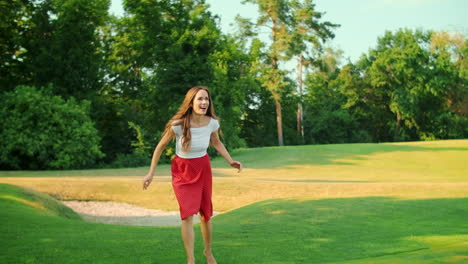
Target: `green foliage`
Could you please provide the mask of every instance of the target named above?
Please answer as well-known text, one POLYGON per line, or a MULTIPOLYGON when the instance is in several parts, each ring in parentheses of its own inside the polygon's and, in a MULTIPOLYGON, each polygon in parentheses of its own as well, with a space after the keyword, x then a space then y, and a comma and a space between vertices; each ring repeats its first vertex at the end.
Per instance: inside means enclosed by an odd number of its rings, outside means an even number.
POLYGON ((461 53, 463 41, 457 41, 458 46, 448 45, 453 39, 430 32, 406 30, 402 29, 395 32, 388 32, 378 40, 378 45, 354 65, 350 63, 342 68, 324 67, 324 61, 320 60, 316 71, 310 74, 306 82, 308 89, 305 104, 306 115, 305 123, 311 130, 305 142, 313 142, 317 138, 321 138, 320 143, 342 142, 427 140, 457 138, 463 138, 467 136, 463 127, 466 122, 466 113, 462 106, 467 97, 466 80, 459 68, 463 63, 461 53))
MULTIPOLYGON (((326 144, 335 143, 358 142, 354 140, 354 132, 356 131, 357 125, 353 119, 347 111, 340 109, 339 110, 318 112, 315 118, 309 118, 305 124, 306 130, 306 143, 313 144, 326 144), (333 133, 329 132, 333 131, 333 133)), ((362 140, 366 138, 361 134, 364 132, 360 132, 358 139, 362 140)))
POLYGON ((104 156, 99 147, 100 139, 92 121, 89 116, 90 103, 86 101, 79 103, 72 97, 66 101, 58 96, 54 96, 46 91, 27 86, 19 86, 14 91, 2 93, 0 108, 0 118, 2 125, 0 132, 0 138, 3 143, 0 154, 0 166, 5 169, 59 169, 82 168, 92 166, 96 161, 104 156))
MULTIPOLYGON (((291 59, 291 57, 297 55, 301 58, 299 64, 299 70, 302 71, 303 61, 303 55, 309 53, 309 45, 313 46, 312 50, 319 54, 323 42, 328 39, 333 37, 332 28, 339 26, 328 22, 319 22, 320 19, 323 14, 315 10, 315 4, 308 0, 302 1, 274 0, 245 0, 244 3, 251 3, 257 5, 259 12, 259 16, 257 20, 257 33, 262 26, 271 32, 270 37, 271 41, 267 48, 264 55, 264 59, 260 59, 257 64, 258 69, 258 81, 269 91, 270 91, 275 102, 278 142, 280 146, 284 145, 283 134, 288 127, 283 125, 283 113, 287 113, 283 109, 282 97, 287 90, 292 91, 287 86, 292 83, 286 78, 288 71, 284 70, 279 67, 281 63, 291 59)), ((254 35, 251 30, 252 24, 241 18, 237 18, 241 27, 241 33, 246 37, 254 35)), ((302 97, 302 79, 299 82, 299 96, 302 97)), ((303 76, 301 72, 298 76, 303 76)))
POLYGON ((276 135, 273 131, 276 131, 276 127, 274 101, 270 93, 263 87, 257 84, 249 87, 245 101, 246 104, 242 121, 241 137, 246 141, 248 147, 270 146, 275 145, 277 140, 276 135))
POLYGON ((149 3, 145 1, 124 1, 125 9, 133 16, 126 25, 132 29, 128 33, 128 37, 135 41, 130 44, 134 51, 138 70, 144 73, 153 73, 146 78, 143 78, 142 91, 145 97, 143 100, 146 106, 150 108, 147 119, 144 124, 150 132, 155 133, 159 130, 163 129, 165 124, 176 111, 187 90, 196 85, 205 85, 209 87, 213 80, 214 71, 210 58, 218 49, 219 41, 221 33, 203 1, 166 2, 157 4, 149 3))
POLYGON ((256 24, 260 27, 267 27, 270 31, 271 42, 266 51, 264 60, 259 60, 257 65, 258 77, 259 82, 271 93, 275 101, 275 106, 277 127, 278 145, 283 146, 284 144, 281 101, 280 102, 281 94, 286 84, 285 77, 287 73, 279 68, 280 62, 286 60, 291 36, 288 28, 290 7, 288 1, 278 0, 247 0, 243 2, 248 2, 257 5, 259 12, 259 16, 256 24))
POLYGON ((103 162, 108 163, 112 162, 116 157, 118 153, 128 153, 132 151, 131 144, 132 140, 136 140, 132 130, 128 125, 129 120, 138 120, 138 116, 135 112, 135 106, 128 103, 118 96, 107 94, 102 94, 101 96, 95 97, 92 103, 92 108, 91 117, 96 123, 96 127, 99 131, 101 139, 102 145, 101 151, 106 155, 103 162))
POLYGON ((360 142, 369 142, 370 140, 365 131, 359 129, 356 119, 352 116, 348 110, 341 108, 341 105, 338 99, 340 95, 333 92, 333 90, 328 87, 324 91, 316 90, 310 90, 305 100, 305 107, 304 112, 306 116, 304 120, 305 132, 305 144, 324 144, 337 143, 360 142))
MULTIPOLYGON (((124 6, 131 16, 123 19, 119 25, 115 47, 117 51, 129 49, 132 53, 120 52, 114 57, 124 59, 126 55, 133 60, 123 60, 133 78, 140 78, 141 82, 138 87, 138 95, 133 96, 132 93, 126 93, 122 96, 134 98, 146 108, 145 115, 141 123, 150 134, 157 135, 164 127, 167 121, 176 111, 188 89, 197 84, 208 86, 212 92, 214 105, 217 113, 221 118, 221 127, 224 136, 223 140, 228 148, 233 148, 244 146, 243 140, 239 138, 239 122, 242 111, 242 104, 245 95, 243 91, 247 85, 246 70, 249 59, 232 38, 222 36, 214 18, 208 10, 204 1, 189 1, 178 3, 162 3, 157 5, 149 4, 144 1, 127 1, 124 6), (165 17, 172 17, 177 15, 177 19, 165 19, 165 17), (137 68, 139 75, 134 75, 137 68)), ((121 90, 127 92, 128 87, 121 90)))
POLYGON ((146 153, 152 147, 147 146, 144 140, 144 133, 140 126, 139 126, 132 122, 128 122, 130 128, 134 129, 136 134, 136 141, 132 142, 131 146, 134 148, 135 152, 146 153))
MULTIPOLYGON (((38 87, 51 85, 51 95, 91 101, 89 113, 97 129, 105 156, 100 163, 109 165, 117 159, 116 164, 142 164, 138 151, 149 156, 169 118, 175 113, 188 88, 202 84, 210 88, 217 113, 221 119, 222 139, 229 150, 245 146, 267 146, 282 142, 287 144, 423 140, 467 137, 468 95, 468 41, 463 34, 402 29, 384 34, 377 40, 378 44, 354 64, 340 65, 340 52, 326 48, 326 41, 334 37, 333 31, 338 25, 323 20, 323 15, 311 0, 244 0, 258 7, 260 15, 255 24, 238 16, 239 32, 233 36, 221 33, 218 17, 210 12, 206 0, 162 1, 124 0, 125 17, 113 17, 108 14, 109 0, 18 0, 0 1, 0 90, 11 91, 20 84, 38 87), (286 63, 298 56, 302 66, 312 69, 303 86, 287 77, 291 72, 286 63), (295 117, 299 108, 303 108, 306 138, 300 138, 296 128, 301 126, 295 117), (270 33, 271 41, 264 43, 258 38, 259 31, 270 33), (128 127, 129 122, 142 127, 128 127)), ((47 165, 31 163, 30 154, 24 161, 13 161, 11 168, 42 168, 47 165)), ((160 162, 168 162, 173 154, 173 147, 169 147, 160 162)), ((55 168, 70 166, 60 163, 55 168)), ((93 164, 81 162, 79 167, 93 164)))
POLYGON ((147 153, 140 152, 136 151, 135 151, 128 154, 120 153, 119 152, 114 160, 108 167, 113 168, 127 168, 136 167, 147 166, 149 165, 151 161, 147 153))
POLYGON ((25 33, 29 30, 31 14, 33 7, 32 1, 26 0, 0 0, 0 91, 11 91, 17 84, 21 83, 22 79, 21 60, 22 55, 25 51, 22 47, 22 39, 25 33))
POLYGON ((251 66, 251 58, 243 52, 236 41, 231 37, 225 37, 220 40, 219 50, 213 53, 210 59, 214 70, 214 77, 210 88, 213 94, 213 103, 215 107, 217 115, 221 118, 220 123, 222 132, 221 135, 224 143, 228 149, 232 149, 246 146, 244 139, 240 137, 241 129, 240 122, 243 112, 247 89, 251 86, 252 82, 248 70, 251 66))
MULTIPOLYGON (((146 166, 151 163, 152 146, 150 146, 147 140, 148 136, 146 131, 139 126, 132 122, 128 122, 129 127, 134 131, 134 138, 136 139, 131 142, 132 151, 129 153, 117 153, 116 157, 108 167, 114 168, 135 167, 146 166)), ((163 154, 160 159, 161 163, 166 163, 170 157, 167 157, 167 153, 170 152, 171 146, 168 146, 166 150, 163 154)))
POLYGON ((23 46, 26 51, 24 58, 26 71, 24 74, 30 77, 28 84, 36 86, 45 86, 49 83, 53 84, 54 93, 65 98, 72 96, 78 99, 91 99, 102 86, 103 78, 102 66, 104 57, 101 51, 101 42, 99 38, 99 27, 103 25, 107 18, 107 10, 110 4, 109 0, 50 0, 39 2, 35 8, 31 20, 32 26, 27 33, 28 37, 23 40, 23 46))
POLYGON ((359 128, 357 115, 353 115, 351 108, 359 104, 358 93, 360 93, 357 81, 351 74, 352 69, 349 67, 345 67, 340 71, 336 62, 331 62, 339 58, 332 58, 325 54, 324 56, 318 58, 318 62, 319 70, 308 75, 305 83, 308 88, 307 94, 304 97, 304 116, 305 144, 323 144, 338 143, 361 142, 367 142, 371 141, 370 136, 365 130, 359 128))
POLYGON ((382 94, 381 101, 372 103, 382 103, 389 108, 381 110, 392 112, 393 120, 387 119, 387 126, 393 133, 393 140, 399 141, 404 140, 418 140, 422 138, 448 138, 449 135, 460 134, 447 131, 441 133, 436 127, 446 127, 449 131, 451 128, 446 126, 450 111, 447 98, 455 91, 462 89, 464 80, 458 77, 458 71, 455 63, 451 62, 450 56, 440 51, 436 52, 430 50, 432 32, 399 30, 394 33, 388 32, 378 40, 378 45, 376 49, 370 51, 365 71, 368 82, 374 92, 382 94))

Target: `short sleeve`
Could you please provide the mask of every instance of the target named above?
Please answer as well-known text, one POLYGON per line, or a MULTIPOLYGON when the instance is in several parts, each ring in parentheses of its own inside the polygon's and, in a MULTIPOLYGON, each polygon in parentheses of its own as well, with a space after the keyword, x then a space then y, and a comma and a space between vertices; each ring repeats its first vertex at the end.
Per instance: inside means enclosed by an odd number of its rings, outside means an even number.
POLYGON ((214 118, 212 124, 211 129, 212 127, 211 131, 214 132, 216 131, 220 128, 219 121, 215 119, 214 118))
POLYGON ((180 125, 176 125, 178 126, 172 126, 172 128, 175 134, 178 136, 182 135, 182 129, 180 125))

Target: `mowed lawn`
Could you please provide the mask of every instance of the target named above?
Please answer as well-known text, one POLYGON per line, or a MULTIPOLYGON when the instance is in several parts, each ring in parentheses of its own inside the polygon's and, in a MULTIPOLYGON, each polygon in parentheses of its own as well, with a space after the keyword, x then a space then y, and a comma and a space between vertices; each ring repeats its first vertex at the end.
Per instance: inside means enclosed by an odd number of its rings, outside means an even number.
MULTIPOLYGON (((438 198, 461 198, 468 197, 468 140, 452 140, 448 141, 417 142, 389 144, 352 144, 297 146, 257 148, 239 150, 232 153, 233 157, 243 162, 245 169, 239 175, 234 169, 230 168, 222 158, 217 158, 212 162, 214 177, 214 210, 220 212, 224 212, 266 199, 285 198, 314 199, 380 196, 409 199, 438 198)), ((149 167, 140 168, 118 169, 54 171, 0 171, 0 183, 7 183, 31 188, 51 195, 59 199, 72 200, 120 201, 149 208, 167 210, 179 210, 172 190, 169 165, 160 165, 157 169, 155 179, 148 190, 142 191, 142 179, 149 167)))
MULTIPOLYGON (((216 159, 212 162, 214 169, 214 209, 223 213, 213 218, 214 229, 214 249, 219 263, 468 263, 468 140, 443 141, 385 144, 355 144, 278 147, 238 150, 232 153, 235 158, 243 162, 246 169, 240 174, 227 167, 223 160, 216 159)), ((0 191, 1 221, 0 240, 3 250, 0 254, 0 263, 185 263, 178 228, 116 226, 84 222, 49 197, 9 185, 1 185, 0 191)), ((176 210, 177 206, 170 186, 169 167, 165 165, 158 168, 156 182, 145 192, 141 191, 141 180, 148 168, 105 170, 26 172, 0 172, 0 182, 26 187, 49 194, 58 199, 103 200, 121 201, 151 208, 176 210)), ((196 251, 199 263, 203 263, 201 236, 198 230, 196 251)))

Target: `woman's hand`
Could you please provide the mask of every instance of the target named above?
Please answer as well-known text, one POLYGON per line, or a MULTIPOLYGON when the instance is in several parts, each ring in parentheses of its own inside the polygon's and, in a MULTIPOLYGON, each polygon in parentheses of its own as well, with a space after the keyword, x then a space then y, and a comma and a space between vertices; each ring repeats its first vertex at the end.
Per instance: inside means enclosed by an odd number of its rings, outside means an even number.
POLYGON ((230 164, 231 167, 238 169, 238 173, 240 173, 242 171, 243 167, 241 162, 237 161, 232 161, 230 164))
POLYGON ((153 175, 149 174, 147 174, 143 179, 143 190, 146 190, 149 186, 151 183, 153 179, 153 175))

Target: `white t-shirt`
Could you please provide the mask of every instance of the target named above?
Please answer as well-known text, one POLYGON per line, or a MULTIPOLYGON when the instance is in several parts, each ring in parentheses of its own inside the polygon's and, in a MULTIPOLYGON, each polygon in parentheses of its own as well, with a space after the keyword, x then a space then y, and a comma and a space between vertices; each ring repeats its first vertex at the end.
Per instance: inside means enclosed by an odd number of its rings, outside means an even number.
POLYGON ((183 131, 181 125, 172 126, 176 136, 176 155, 182 158, 186 158, 187 159, 203 157, 207 154, 207 149, 209 145, 211 133, 212 133, 218 130, 220 126, 218 120, 211 118, 208 125, 202 127, 194 128, 190 128, 191 136, 191 141, 189 153, 182 150, 182 143, 183 131))

